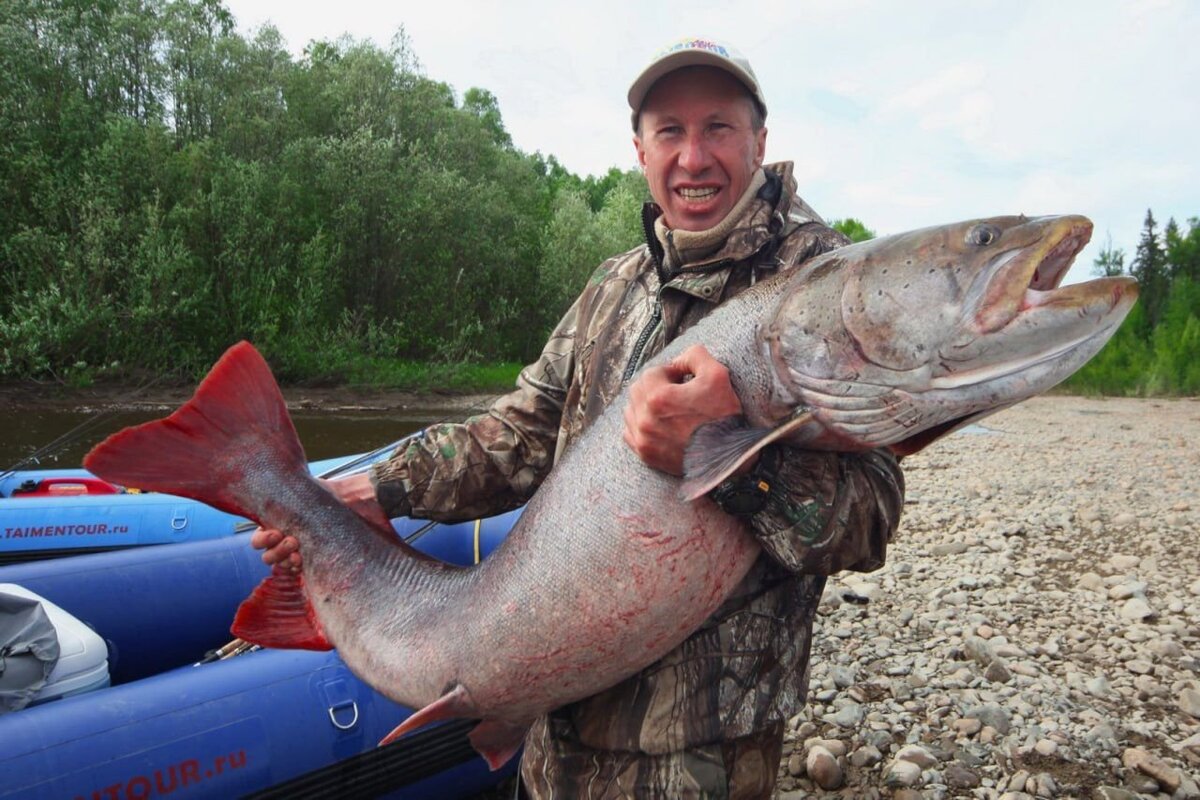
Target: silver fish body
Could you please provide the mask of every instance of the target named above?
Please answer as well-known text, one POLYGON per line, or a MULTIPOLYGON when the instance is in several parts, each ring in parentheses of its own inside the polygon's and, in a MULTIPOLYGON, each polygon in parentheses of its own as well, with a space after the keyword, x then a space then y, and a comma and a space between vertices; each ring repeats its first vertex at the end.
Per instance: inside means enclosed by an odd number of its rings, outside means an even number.
POLYGON ((219 491, 159 473, 121 443, 97 447, 88 465, 111 480, 184 494, 231 508, 298 537, 305 557, 303 587, 319 631, 357 675, 400 703, 423 709, 395 733, 452 715, 482 719, 471 739, 495 767, 518 748, 523 730, 538 715, 611 686, 674 649, 730 595, 760 552, 744 523, 720 511, 703 493, 769 440, 827 449, 865 449, 888 445, 909 453, 963 422, 1018 402, 1063 380, 1101 347, 1133 304, 1137 284, 1119 278, 1059 289, 1058 282, 1091 231, 1087 219, 1006 217, 933 228, 840 249, 755 286, 727 301, 648 363, 665 363, 693 344, 701 344, 728 367, 752 428, 735 434, 717 425, 700 433, 689 452, 686 482, 645 467, 622 441, 624 391, 557 464, 501 547, 481 564, 464 570, 427 559, 371 527, 310 478, 289 446, 263 447, 252 440, 276 437, 284 426, 268 397, 253 403, 246 416, 262 415, 263 430, 239 432, 239 444, 215 458, 224 483, 219 491))

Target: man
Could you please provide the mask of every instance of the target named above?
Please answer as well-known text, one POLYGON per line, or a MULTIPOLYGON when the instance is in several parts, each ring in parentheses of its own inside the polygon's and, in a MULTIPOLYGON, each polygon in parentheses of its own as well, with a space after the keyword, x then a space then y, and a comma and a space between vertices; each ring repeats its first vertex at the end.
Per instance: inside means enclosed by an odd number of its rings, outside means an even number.
MULTIPOLYGON (((679 42, 658 55, 629 90, 637 153, 654 201, 643 212, 647 243, 602 264, 554 332, 538 361, 521 373, 516 390, 496 401, 488 413, 459 425, 435 425, 368 475, 337 482, 332 488, 366 514, 454 519, 495 513, 526 502, 562 454, 629 383, 625 439, 648 466, 680 475, 684 445, 697 426, 741 411, 726 370, 701 347, 692 347, 671 364, 639 371, 641 364, 721 302, 764 278, 847 242, 796 195, 789 163, 764 166, 766 103, 750 64, 728 45, 699 39, 679 42)), ((765 551, 727 602, 676 650, 625 681, 537 720, 526 738, 521 779, 534 797, 703 797, 764 798, 771 796, 781 756, 784 721, 804 704, 812 622, 827 574, 845 568, 868 570, 880 566, 903 504, 903 480, 894 459, 888 453, 846 454, 804 451, 781 445, 765 453, 747 474, 725 482, 711 495, 726 512, 743 516, 765 551)), ((266 561, 300 564, 295 542, 270 530, 253 536, 266 561)))

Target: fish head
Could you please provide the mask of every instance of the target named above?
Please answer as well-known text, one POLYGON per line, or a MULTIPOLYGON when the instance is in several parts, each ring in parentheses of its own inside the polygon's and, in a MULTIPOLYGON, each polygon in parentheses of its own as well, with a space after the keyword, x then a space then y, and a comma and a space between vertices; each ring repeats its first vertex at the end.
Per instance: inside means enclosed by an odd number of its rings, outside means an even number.
POLYGON ((1137 283, 1130 277, 1110 277, 1062 287, 1061 282, 1076 255, 1090 239, 1093 224, 1083 216, 1038 217, 1004 216, 928 228, 873 240, 837 250, 807 276, 802 266, 789 280, 796 284, 784 292, 771 320, 762 329, 761 344, 775 371, 779 402, 808 409, 821 424, 819 433, 807 430, 808 446, 866 448, 890 445, 899 453, 912 453, 958 427, 1051 388, 1085 364, 1115 332, 1137 298, 1137 283))

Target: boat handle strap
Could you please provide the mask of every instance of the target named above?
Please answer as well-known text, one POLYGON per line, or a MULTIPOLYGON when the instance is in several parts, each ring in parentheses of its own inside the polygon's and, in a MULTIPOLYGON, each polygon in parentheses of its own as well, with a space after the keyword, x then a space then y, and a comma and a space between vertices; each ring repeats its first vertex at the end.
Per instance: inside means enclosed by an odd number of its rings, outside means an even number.
POLYGON ((359 713, 356 702, 352 700, 348 702, 353 711, 353 716, 349 723, 345 724, 339 723, 335 715, 335 709, 341 709, 346 707, 345 703, 329 707, 328 711, 330 719, 335 728, 345 731, 353 728, 357 724, 359 713))

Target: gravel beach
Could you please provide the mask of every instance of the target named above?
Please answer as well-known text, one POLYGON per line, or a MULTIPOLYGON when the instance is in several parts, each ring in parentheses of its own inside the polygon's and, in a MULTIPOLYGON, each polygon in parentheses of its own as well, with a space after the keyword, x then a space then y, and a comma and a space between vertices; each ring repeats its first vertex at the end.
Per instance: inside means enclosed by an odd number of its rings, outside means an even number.
POLYGON ((1020 404, 905 460, 907 499, 904 518, 885 567, 872 574, 842 574, 830 580, 819 616, 808 707, 790 721, 777 795, 784 800, 803 798, 1200 798, 1200 441, 1200 400, 1115 399, 1045 396, 1020 404))

